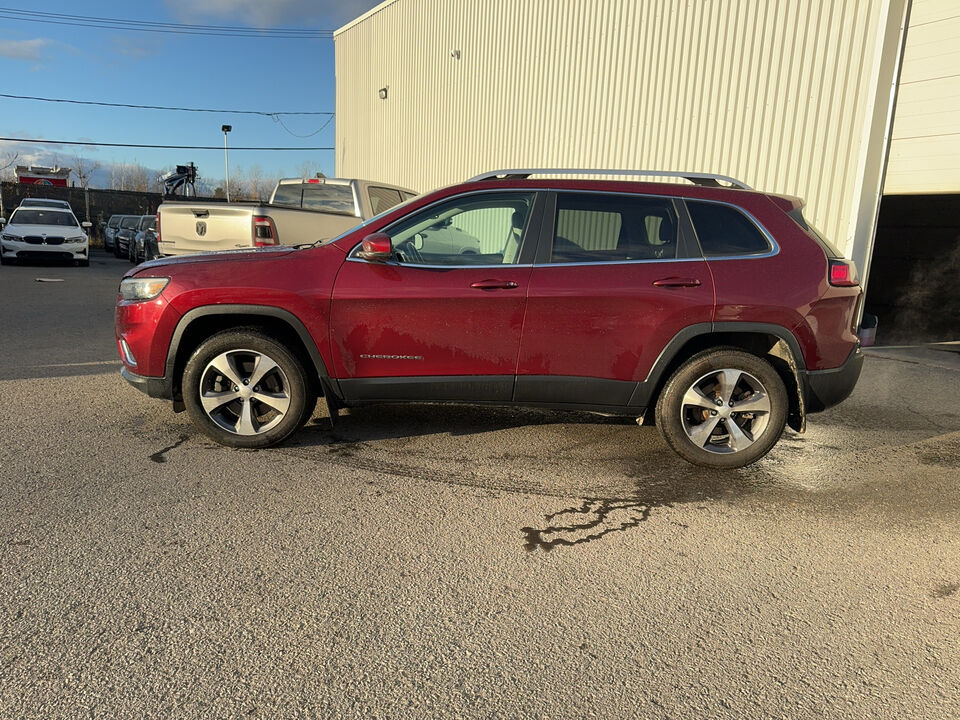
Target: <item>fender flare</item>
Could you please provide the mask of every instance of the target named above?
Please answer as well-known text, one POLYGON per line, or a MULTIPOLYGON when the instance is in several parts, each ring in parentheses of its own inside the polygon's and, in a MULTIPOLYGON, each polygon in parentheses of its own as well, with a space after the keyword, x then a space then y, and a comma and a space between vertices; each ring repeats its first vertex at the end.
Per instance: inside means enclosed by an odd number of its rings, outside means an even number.
POLYGON ((806 419, 805 400, 807 389, 807 374, 804 357, 799 342, 794 334, 784 326, 771 323, 747 322, 719 322, 715 323, 700 323, 689 326, 678 332, 665 346, 651 368, 646 379, 639 383, 628 405, 638 407, 649 407, 651 402, 666 380, 666 375, 683 346, 696 337, 718 333, 762 334, 775 336, 784 342, 790 353, 790 358, 784 359, 793 374, 795 385, 795 391, 787 390, 795 397, 796 407, 789 420, 790 426, 799 432, 804 432, 806 419))
POLYGON ((165 363, 165 376, 169 377, 172 384, 176 360, 183 337, 190 325, 199 318, 220 315, 250 315, 274 318, 285 322, 295 331, 308 353, 319 378, 324 381, 329 380, 329 373, 314 339, 300 319, 290 311, 273 306, 246 304, 205 305, 194 308, 185 313, 178 322, 170 342, 165 363))

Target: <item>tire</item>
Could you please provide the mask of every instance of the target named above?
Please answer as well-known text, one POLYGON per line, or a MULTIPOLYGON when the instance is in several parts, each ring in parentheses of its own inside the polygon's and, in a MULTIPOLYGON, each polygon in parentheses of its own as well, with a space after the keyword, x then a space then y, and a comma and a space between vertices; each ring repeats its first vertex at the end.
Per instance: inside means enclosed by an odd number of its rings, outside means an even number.
POLYGON ((309 418, 304 415, 314 407, 316 399, 303 366, 293 353, 273 338, 253 330, 232 330, 216 334, 200 345, 188 361, 182 379, 182 393, 187 411, 196 426, 206 435, 222 445, 239 448, 264 448, 281 442, 290 436, 309 418), (258 378, 257 369, 264 359, 273 362, 268 370, 258 378))
POLYGON ((0 256, 0 265, 4 266, 13 264, 13 260, 0 256))
POLYGON ((779 439, 785 427, 788 411, 788 395, 782 379, 769 362, 757 356, 735 348, 722 347, 705 351, 691 357, 670 376, 658 399, 656 407, 656 422, 665 441, 679 455, 692 464, 715 469, 729 469, 743 467, 757 461, 769 452, 779 439))
POLYGON ((130 263, 136 264, 135 245, 132 240, 128 243, 127 250, 127 258, 130 263))
POLYGON ((121 257, 119 243, 115 240, 113 247, 113 253, 114 257, 119 259, 121 257))

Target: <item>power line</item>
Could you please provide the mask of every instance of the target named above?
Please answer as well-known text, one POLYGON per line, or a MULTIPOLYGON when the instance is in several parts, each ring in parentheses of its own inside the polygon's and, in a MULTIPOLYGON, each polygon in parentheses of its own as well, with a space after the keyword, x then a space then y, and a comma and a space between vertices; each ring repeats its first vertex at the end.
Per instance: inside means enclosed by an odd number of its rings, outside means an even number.
POLYGON ((204 113, 237 114, 255 115, 276 118, 281 115, 311 115, 334 116, 333 112, 325 111, 267 112, 263 111, 207 109, 167 106, 134 104, 76 100, 72 99, 61 99, 32 96, 25 96, 0 93, 0 97, 4 98, 84 105, 141 109, 177 111, 204 113))
POLYGON ((314 30, 302 28, 275 28, 263 29, 234 26, 205 25, 131 20, 112 18, 31 11, 0 7, 0 17, 13 20, 104 29, 126 30, 159 33, 232 37, 250 37, 280 39, 328 39, 333 37, 333 30, 314 30))
MULTIPOLYGON (((209 146, 123 143, 115 143, 84 141, 47 140, 43 139, 0 137, 0 141, 40 144, 81 146, 113 147, 159 149, 206 150, 224 150, 222 145, 209 146)), ((246 147, 242 146, 236 147, 231 146, 228 150, 232 151, 333 151, 335 147, 246 147)))

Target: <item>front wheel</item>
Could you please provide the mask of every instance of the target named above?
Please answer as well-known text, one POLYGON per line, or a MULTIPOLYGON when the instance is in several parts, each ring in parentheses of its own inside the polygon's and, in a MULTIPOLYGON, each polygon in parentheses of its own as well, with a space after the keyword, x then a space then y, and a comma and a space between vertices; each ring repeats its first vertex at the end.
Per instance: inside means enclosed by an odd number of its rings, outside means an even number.
POLYGON ((734 348, 717 348, 694 355, 672 374, 659 397, 656 408, 656 421, 662 435, 671 448, 687 461, 700 466, 722 469, 743 467, 758 460, 769 452, 779 439, 785 426, 788 412, 788 397, 783 381, 771 364, 762 358, 734 348))
POLYGON ((282 442, 303 423, 305 413, 314 406, 315 397, 302 364, 287 348, 269 336, 250 330, 224 331, 209 338, 192 355, 185 368, 182 385, 183 399, 191 419, 210 438, 226 446, 244 448, 263 448, 282 442))

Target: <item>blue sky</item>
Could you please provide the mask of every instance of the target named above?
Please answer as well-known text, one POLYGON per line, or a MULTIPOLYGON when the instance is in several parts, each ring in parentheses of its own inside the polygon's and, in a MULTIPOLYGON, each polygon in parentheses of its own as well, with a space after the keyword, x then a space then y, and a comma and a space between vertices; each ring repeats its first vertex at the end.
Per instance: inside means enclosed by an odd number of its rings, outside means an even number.
MULTIPOLYGON (((0 22, 0 75, 5 79, 0 93, 122 103, 266 111, 334 111, 335 98, 333 39, 270 39, 194 36, 77 27, 3 18, 0 22)), ((315 133, 328 118, 321 116, 283 117, 289 132, 271 117, 92 107, 0 98, 0 137, 222 146, 221 124, 231 124, 230 146, 334 146, 334 122, 308 139, 293 136, 315 133)), ((162 0, 127 2, 49 0, 41 4, 8 1, 7 8, 118 19, 269 28, 300 28, 334 30, 379 3, 375 0, 162 0)), ((0 142, 0 160, 18 151, 23 159, 44 165, 58 158, 66 167, 77 153, 106 169, 115 162, 137 162, 152 170, 193 161, 207 180, 223 178, 224 151, 206 151, 37 146, 0 142)), ((334 172, 333 152, 249 152, 230 152, 231 174, 258 164, 266 176, 296 175, 305 161, 328 175, 334 172)))

